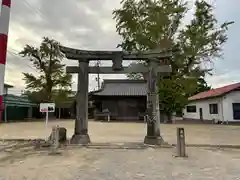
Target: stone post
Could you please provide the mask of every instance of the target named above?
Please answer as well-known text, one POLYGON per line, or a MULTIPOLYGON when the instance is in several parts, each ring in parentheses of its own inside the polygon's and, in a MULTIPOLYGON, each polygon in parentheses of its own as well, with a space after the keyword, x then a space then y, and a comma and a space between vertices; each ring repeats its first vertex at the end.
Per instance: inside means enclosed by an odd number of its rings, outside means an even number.
MULTIPOLYGON (((160 112, 159 101, 158 86, 158 79, 159 81, 158 75, 158 71, 157 73, 156 69, 154 69, 153 76, 155 80, 154 82, 156 83, 153 84, 155 89, 154 88, 155 93, 154 91, 155 97, 155 101, 154 99, 155 103, 156 117, 156 134, 159 138, 161 136, 160 133, 160 112)), ((158 64, 154 61, 152 62, 151 63, 154 68, 156 68, 158 67, 158 64)))
POLYGON ((157 145, 161 145, 163 142, 163 140, 161 136, 160 135, 160 121, 159 104, 157 88, 157 75, 156 68, 157 66, 155 62, 150 62, 149 70, 148 87, 147 106, 148 115, 147 120, 147 135, 145 136, 144 143, 146 144, 157 145))
POLYGON ((72 135, 71 143, 76 144, 86 144, 90 143, 90 138, 88 134, 88 67, 89 63, 87 62, 81 62, 79 61, 78 84, 77 87, 76 108, 75 131, 73 137, 72 135))
POLYGON ((177 157, 186 157, 186 153, 185 136, 184 128, 177 128, 177 157))
POLYGON ((51 140, 51 148, 50 148, 51 150, 49 154, 52 155, 59 154, 60 152, 58 151, 59 145, 59 126, 55 126, 51 128, 53 129, 52 130, 51 137, 52 135, 51 140))

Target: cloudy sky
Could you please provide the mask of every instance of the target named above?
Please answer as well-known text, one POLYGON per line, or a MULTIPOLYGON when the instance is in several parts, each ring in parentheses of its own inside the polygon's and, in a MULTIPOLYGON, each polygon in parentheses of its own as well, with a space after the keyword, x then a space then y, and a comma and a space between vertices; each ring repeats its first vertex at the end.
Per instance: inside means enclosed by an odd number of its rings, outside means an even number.
MULTIPOLYGON (((121 41, 115 30, 115 22, 112 18, 112 9, 120 7, 120 0, 12 0, 12 4, 10 25, 8 49, 7 64, 5 79, 6 82, 15 86, 12 92, 19 94, 24 88, 24 83, 22 80, 22 72, 31 72, 36 73, 29 63, 27 59, 20 58, 17 54, 26 44, 38 45, 44 35, 59 41, 64 45, 70 46, 74 48, 98 50, 112 50, 116 49, 116 45, 121 41)), ((221 23, 227 20, 234 20, 235 24, 230 29, 228 33, 229 39, 224 49, 224 59, 216 60, 214 66, 214 75, 207 78, 208 83, 215 87, 235 82, 240 82, 240 73, 238 73, 240 68, 240 63, 238 63, 238 57, 237 53, 240 46, 240 39, 238 31, 240 28, 240 12, 238 9, 240 6, 240 0, 234 0, 228 1, 224 0, 216 0, 216 16, 221 23)), ((91 90, 96 89, 95 75, 91 75, 89 85, 91 90)), ((100 79, 113 78, 124 78, 124 75, 103 75, 100 79)), ((69 60, 66 64, 73 65, 77 63, 69 60)), ((76 83, 74 83, 73 88, 76 89, 76 83)))

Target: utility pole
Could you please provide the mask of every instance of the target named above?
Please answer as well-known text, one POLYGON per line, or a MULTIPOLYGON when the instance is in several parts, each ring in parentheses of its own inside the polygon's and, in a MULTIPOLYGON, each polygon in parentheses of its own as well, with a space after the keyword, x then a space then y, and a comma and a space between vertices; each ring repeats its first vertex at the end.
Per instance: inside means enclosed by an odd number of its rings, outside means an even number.
POLYGON ((6 58, 7 46, 8 38, 9 24, 10 18, 11 4, 11 0, 2 0, 2 2, 0 5, 1 10, 0 17, 0 122, 2 118, 2 111, 5 109, 3 103, 4 85, 5 70, 6 58))

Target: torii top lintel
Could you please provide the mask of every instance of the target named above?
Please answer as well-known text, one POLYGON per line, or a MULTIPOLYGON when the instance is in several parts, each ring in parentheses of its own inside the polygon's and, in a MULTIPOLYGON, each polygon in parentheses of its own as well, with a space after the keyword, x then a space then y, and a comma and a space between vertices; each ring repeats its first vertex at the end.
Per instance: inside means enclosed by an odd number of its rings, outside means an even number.
POLYGON ((137 52, 130 53, 122 51, 101 51, 83 50, 75 49, 67 47, 61 46, 60 47, 61 51, 65 54, 66 58, 74 60, 82 61, 101 60, 112 60, 121 57, 122 60, 144 60, 159 59, 157 60, 164 59, 169 59, 172 55, 172 51, 149 51, 138 53, 140 52, 135 53, 137 52))

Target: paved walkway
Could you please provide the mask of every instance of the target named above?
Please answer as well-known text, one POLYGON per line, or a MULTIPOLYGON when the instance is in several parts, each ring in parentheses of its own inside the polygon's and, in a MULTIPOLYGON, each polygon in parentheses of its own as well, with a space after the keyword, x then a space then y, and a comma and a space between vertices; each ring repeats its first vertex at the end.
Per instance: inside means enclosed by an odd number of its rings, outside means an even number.
POLYGON ((116 150, 75 149, 64 151, 61 156, 50 156, 46 153, 26 156, 15 155, 13 159, 5 160, 4 162, 0 161, 0 180, 4 180, 8 179, 15 180, 23 180, 27 179, 42 180, 97 180, 146 180, 155 180, 159 179, 164 180, 219 180, 238 180, 240 176, 240 151, 236 150, 220 150, 197 148, 188 148, 187 151, 189 157, 184 159, 172 157, 175 154, 174 149, 153 149, 140 150, 116 150))
MULTIPOLYGON (((216 145, 218 144, 223 145, 225 144, 240 145, 240 126, 220 125, 211 125, 203 124, 205 125, 190 124, 186 125, 174 124, 161 124, 161 132, 164 140, 170 143, 176 143, 176 127, 184 127, 186 135, 186 142, 189 144, 211 144, 216 145)), ((146 133, 146 124, 140 123, 106 123, 90 121, 89 124, 89 132, 92 142, 142 142, 146 133)), ((52 125, 59 125, 67 128, 67 132, 69 139, 72 135, 74 130, 74 120, 68 120, 66 121, 52 121, 48 124, 48 128, 46 131, 44 122, 36 122, 18 123, 0 124, 0 138, 8 138, 16 139, 23 138, 27 139, 44 138, 50 134, 52 125)))

